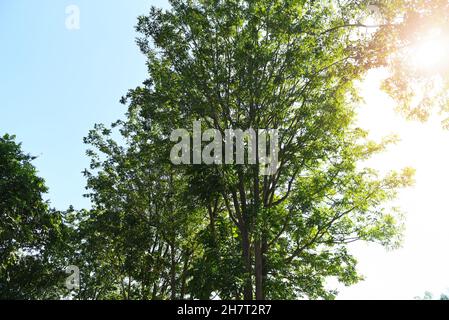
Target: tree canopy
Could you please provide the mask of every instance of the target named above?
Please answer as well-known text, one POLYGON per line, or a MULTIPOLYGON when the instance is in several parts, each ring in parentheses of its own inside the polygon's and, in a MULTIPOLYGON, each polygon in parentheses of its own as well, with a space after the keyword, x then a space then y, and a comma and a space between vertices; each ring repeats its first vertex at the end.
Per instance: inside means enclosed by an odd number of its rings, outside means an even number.
POLYGON ((47 191, 44 180, 37 175, 37 171, 31 162, 35 158, 21 151, 21 146, 14 141, 14 136, 4 135, 0 140, 0 299, 32 299, 59 298, 61 273, 51 262, 52 258, 57 258, 54 253, 57 249, 59 242, 62 225, 62 219, 61 215, 50 209, 47 203, 43 200, 43 196, 47 191))
MULTIPOLYGON (((326 284, 332 278, 345 285, 353 285, 363 279, 357 270, 357 261, 348 248, 349 244, 358 241, 375 242, 392 249, 400 245, 403 223, 401 210, 391 205, 399 190, 412 184, 414 170, 410 168, 382 175, 365 165, 366 161, 395 142, 391 136, 379 141, 368 140, 368 132, 357 125, 357 111, 361 102, 356 85, 371 69, 389 67, 392 71, 384 86, 405 113, 425 116, 425 104, 413 105, 411 96, 417 83, 432 81, 428 76, 404 66, 404 48, 431 16, 447 27, 447 13, 447 1, 396 0, 373 3, 369 1, 243 0, 171 0, 169 10, 154 8, 137 19, 138 46, 147 59, 148 79, 140 86, 129 91, 120 101, 127 107, 126 116, 111 125, 97 124, 84 139, 91 164, 84 172, 91 209, 59 211, 51 209, 43 197, 47 189, 31 163, 34 158, 23 153, 13 137, 7 135, 0 139, 0 298, 154 299, 334 299, 337 292, 326 284), (201 121, 202 129, 215 129, 224 137, 226 129, 255 130, 276 129, 280 138, 277 148, 278 164, 271 175, 262 174, 265 164, 175 164, 170 161, 172 131, 183 128, 192 133, 196 121, 201 121), (75 264, 80 270, 81 287, 71 292, 64 287, 64 267, 75 264)), ((442 90, 441 102, 448 102, 442 90)), ((201 149, 211 142, 202 140, 201 149)), ((446 80, 447 69, 440 72, 446 80)))
MULTIPOLYGON (((167 11, 153 8, 149 15, 140 17, 137 29, 142 35, 137 42, 147 58, 149 78, 142 86, 130 91, 123 100, 129 106, 126 120, 115 123, 112 129, 119 129, 126 146, 119 146, 111 137, 114 131, 99 125, 85 140, 95 148, 90 151, 93 172, 86 172, 99 217, 110 216, 106 223, 128 228, 146 225, 155 231, 142 233, 165 243, 153 245, 149 240, 144 248, 141 241, 117 245, 129 253, 136 249, 151 253, 150 247, 162 251, 155 256, 167 259, 166 281, 153 282, 154 292, 166 292, 161 298, 211 298, 215 296, 234 299, 295 298, 332 298, 335 292, 325 289, 326 278, 335 277, 347 286, 361 280, 355 269, 356 261, 347 251, 347 244, 356 240, 376 241, 386 245, 397 245, 400 223, 397 212, 387 205, 398 189, 411 183, 412 169, 382 177, 372 170, 357 164, 384 149, 390 141, 366 141, 367 133, 355 125, 355 107, 359 100, 353 85, 371 68, 381 65, 384 50, 374 50, 379 38, 389 33, 389 25, 374 35, 362 36, 355 22, 367 16, 367 4, 353 2, 337 5, 333 2, 285 1, 171 1, 172 9, 167 11), (279 129, 279 166, 274 175, 261 177, 259 165, 195 165, 175 166, 169 162, 170 131, 179 128, 191 128, 195 120, 201 120, 204 127, 216 129, 223 133, 226 128, 279 129), (166 236, 166 218, 173 227, 166 236), (147 222, 126 224, 127 219, 147 222)), ((138 275, 144 268, 121 274, 132 287, 146 285, 138 275)), ((134 228, 131 237, 121 232, 110 241, 129 240, 137 234, 134 228)), ((128 263, 137 263, 141 256, 133 255, 128 263)))

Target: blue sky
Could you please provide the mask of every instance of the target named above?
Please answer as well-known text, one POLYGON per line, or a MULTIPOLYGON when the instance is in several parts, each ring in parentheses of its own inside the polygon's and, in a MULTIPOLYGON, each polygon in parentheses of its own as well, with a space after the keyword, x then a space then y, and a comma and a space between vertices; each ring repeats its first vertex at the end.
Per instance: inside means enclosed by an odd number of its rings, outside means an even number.
POLYGON ((145 59, 135 44, 136 33, 134 29, 138 15, 147 13, 151 5, 166 6, 166 1, 144 0, 121 1, 89 0, 56 1, 52 0, 0 0, 0 38, 1 48, 0 71, 0 134, 8 133, 17 135, 17 140, 23 142, 24 150, 40 157, 34 162, 51 191, 48 196, 53 206, 63 210, 71 204, 78 208, 90 205, 83 197, 85 180, 80 172, 90 164, 84 154, 86 148, 81 141, 95 123, 110 123, 123 115, 126 108, 117 102, 128 90, 140 84, 146 77, 145 59), (66 29, 66 8, 70 4, 80 8, 80 30, 70 30, 66 29))

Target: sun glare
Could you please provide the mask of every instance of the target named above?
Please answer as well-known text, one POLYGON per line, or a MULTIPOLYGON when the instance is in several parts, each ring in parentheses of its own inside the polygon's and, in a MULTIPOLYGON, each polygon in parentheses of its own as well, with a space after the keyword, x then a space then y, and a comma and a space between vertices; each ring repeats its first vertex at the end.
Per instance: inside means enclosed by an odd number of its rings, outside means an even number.
POLYGON ((419 40, 417 42, 411 49, 410 53, 411 57, 411 62, 412 66, 421 70, 426 71, 437 69, 444 66, 449 53, 449 41, 443 37, 442 31, 439 29, 432 29, 426 36, 419 40))

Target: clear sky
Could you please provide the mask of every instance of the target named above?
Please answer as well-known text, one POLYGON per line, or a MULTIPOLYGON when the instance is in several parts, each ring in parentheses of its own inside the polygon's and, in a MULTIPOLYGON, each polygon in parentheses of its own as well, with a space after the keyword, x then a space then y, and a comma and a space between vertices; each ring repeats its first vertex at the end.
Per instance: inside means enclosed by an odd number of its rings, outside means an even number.
POLYGON ((82 197, 85 181, 81 172, 88 164, 82 139, 96 122, 109 123, 121 117, 126 110, 118 101, 128 90, 140 84, 146 77, 145 59, 135 44, 136 34, 134 30, 138 15, 147 13, 152 4, 160 6, 157 0, 136 0, 129 1, 87 0, 59 1, 51 0, 0 0, 0 98, 0 135, 6 132, 16 134, 18 141, 23 141, 23 146, 26 151, 39 156, 35 163, 50 189, 49 197, 55 207, 63 209, 72 204, 78 207, 86 207, 89 203, 82 197), (74 4, 80 8, 80 30, 70 30, 66 29, 66 6, 74 4))
MULTIPOLYGON (((145 61, 134 42, 136 17, 147 12, 151 5, 166 6, 166 1, 146 0, 119 1, 103 0, 74 0, 70 1, 40 0, 0 0, 0 41, 1 45, 0 74, 0 134, 6 133, 16 134, 26 151, 39 156, 35 163, 50 189, 48 197, 55 208, 63 209, 72 204, 77 208, 86 208, 90 204, 83 197, 85 182, 81 172, 88 164, 82 139, 96 123, 109 123, 123 116, 126 108, 117 102, 128 90, 140 84, 146 77, 145 61), (80 30, 66 29, 66 6, 74 4, 80 8, 80 30)), ((360 269, 367 280, 351 288, 342 288, 340 298, 410 299, 429 290, 439 294, 449 286, 449 263, 447 245, 449 241, 449 223, 447 185, 449 170, 445 170, 449 161, 449 132, 441 130, 438 122, 423 124, 407 122, 394 113, 392 101, 378 90, 381 73, 374 72, 362 86, 366 102, 361 108, 360 120, 363 126, 371 129, 374 139, 394 131, 402 136, 402 142, 387 153, 373 160, 372 165, 382 170, 412 166, 418 170, 416 186, 402 192, 398 204, 407 215, 407 229, 402 250, 389 252, 375 245, 357 244, 351 248, 360 261, 360 269)))

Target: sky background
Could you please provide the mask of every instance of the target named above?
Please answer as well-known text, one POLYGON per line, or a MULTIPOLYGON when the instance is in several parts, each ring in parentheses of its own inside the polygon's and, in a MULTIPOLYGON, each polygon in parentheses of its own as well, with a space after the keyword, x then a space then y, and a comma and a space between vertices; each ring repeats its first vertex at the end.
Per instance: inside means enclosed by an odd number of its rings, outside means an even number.
MULTIPOLYGON (((66 209, 70 204, 78 208, 89 208, 89 201, 83 197, 85 180, 81 172, 89 165, 82 139, 96 123, 110 123, 122 117, 126 109, 117 101, 130 89, 139 85, 146 77, 145 59, 140 53, 135 43, 136 34, 134 30, 137 16, 148 12, 151 5, 167 7, 166 1, 144 0, 121 1, 93 0, 56 1, 52 0, 0 0, 0 134, 15 134, 26 152, 40 157, 34 163, 50 189, 48 197, 55 208, 66 209), (67 5, 77 5, 80 10, 80 30, 68 30, 65 26, 67 5)), ((350 248, 359 261, 359 269, 366 280, 350 288, 340 288, 339 299, 412 299, 416 296, 423 296, 426 290, 438 295, 449 288, 449 233, 448 194, 449 132, 441 129, 438 118, 423 124, 406 121, 394 112, 394 102, 378 89, 384 72, 373 71, 361 86, 366 103, 360 106, 360 123, 362 127, 370 129, 372 137, 377 139, 391 133, 398 133, 403 140, 387 152, 374 158, 369 165, 383 171, 411 166, 417 169, 416 186, 401 192, 397 203, 406 214, 406 230, 402 249, 389 252, 377 245, 355 244, 350 248)))

